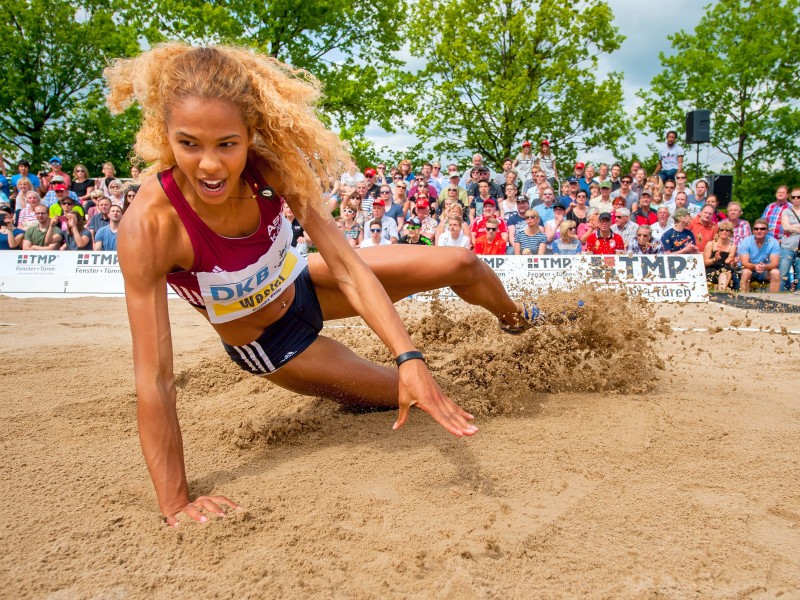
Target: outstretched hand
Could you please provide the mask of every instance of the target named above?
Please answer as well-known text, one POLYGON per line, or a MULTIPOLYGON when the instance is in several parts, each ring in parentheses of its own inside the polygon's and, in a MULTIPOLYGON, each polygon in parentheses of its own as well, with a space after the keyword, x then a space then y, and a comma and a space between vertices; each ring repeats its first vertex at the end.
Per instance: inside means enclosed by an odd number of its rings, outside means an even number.
POLYGON ((470 422, 475 417, 462 409, 448 397, 444 394, 437 382, 433 378, 422 360, 411 360, 402 364, 399 369, 399 415, 392 429, 399 429, 407 422, 411 406, 415 405, 427 413, 437 422, 454 435, 458 437, 474 435, 479 429, 470 422))
POLYGON ((190 502, 182 508, 174 513, 166 517, 166 524, 171 527, 176 528, 179 526, 178 516, 183 513, 192 519, 200 523, 204 523, 208 521, 208 517, 204 512, 219 518, 225 518, 226 515, 220 506, 223 505, 237 510, 241 507, 224 496, 200 496, 192 502, 190 502))

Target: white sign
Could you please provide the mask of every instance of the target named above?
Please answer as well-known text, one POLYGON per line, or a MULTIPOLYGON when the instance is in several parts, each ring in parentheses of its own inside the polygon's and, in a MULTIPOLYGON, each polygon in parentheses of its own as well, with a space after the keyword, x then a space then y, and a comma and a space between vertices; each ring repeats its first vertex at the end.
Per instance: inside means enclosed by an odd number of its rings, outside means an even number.
MULTIPOLYGON (((625 287, 655 302, 708 302, 708 295, 703 257, 699 255, 607 255, 481 256, 483 260, 496 272, 508 290, 521 287, 544 293, 549 289, 567 289, 581 283, 589 283, 604 287, 615 288, 625 287)), ((43 251, 2 251, 0 255, 0 294, 16 297, 37 297, 124 296, 124 287, 116 252, 43 251)), ((443 295, 452 295, 449 290, 443 295)))

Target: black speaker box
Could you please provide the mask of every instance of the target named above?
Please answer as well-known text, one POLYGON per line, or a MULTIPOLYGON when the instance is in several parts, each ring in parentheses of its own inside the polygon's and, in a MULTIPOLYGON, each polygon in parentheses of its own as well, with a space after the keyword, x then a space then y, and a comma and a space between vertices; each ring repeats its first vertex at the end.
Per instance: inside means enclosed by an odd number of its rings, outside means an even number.
POLYGON ((686 144, 705 143, 710 143, 710 110, 696 110, 686 113, 686 144))
POLYGON ((719 208, 725 208, 732 199, 732 194, 733 176, 729 174, 713 174, 705 177, 709 188, 708 193, 716 196, 718 200, 719 208))

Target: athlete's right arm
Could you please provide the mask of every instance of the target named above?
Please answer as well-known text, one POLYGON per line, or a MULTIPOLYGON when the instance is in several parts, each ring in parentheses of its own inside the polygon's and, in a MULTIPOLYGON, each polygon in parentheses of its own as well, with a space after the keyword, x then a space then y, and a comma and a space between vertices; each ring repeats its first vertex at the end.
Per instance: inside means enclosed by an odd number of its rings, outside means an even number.
POLYGON ((125 293, 133 345, 134 372, 137 397, 137 418, 141 447, 156 493, 161 512, 170 526, 177 526, 177 517, 182 512, 197 521, 207 521, 200 508, 211 514, 225 515, 218 504, 236 505, 226 499, 201 497, 191 503, 185 470, 182 438, 176 410, 176 389, 173 370, 173 353, 166 292, 166 273, 180 261, 175 226, 168 221, 143 209, 137 197, 137 205, 133 205, 121 222, 118 237, 118 256, 125 282, 125 293))

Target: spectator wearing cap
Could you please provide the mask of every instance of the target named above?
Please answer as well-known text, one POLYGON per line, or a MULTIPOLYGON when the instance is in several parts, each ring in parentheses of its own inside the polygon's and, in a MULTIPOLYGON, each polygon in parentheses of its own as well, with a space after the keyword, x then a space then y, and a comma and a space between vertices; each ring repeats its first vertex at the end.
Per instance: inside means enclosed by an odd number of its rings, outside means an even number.
POLYGON ((381 196, 373 201, 372 207, 373 221, 380 221, 382 225, 382 236, 391 243, 397 243, 399 238, 396 218, 392 218, 386 214, 386 202, 381 196))
POLYGON ((531 176, 531 169, 534 165, 536 158, 532 152, 532 146, 531 142, 526 140, 522 144, 520 153, 516 157, 512 164, 513 167, 519 176, 520 181, 524 182, 531 176))
POLYGON ((485 229, 485 233, 477 238, 474 247, 475 253, 481 255, 506 255, 507 241, 503 239, 499 233, 500 224, 503 222, 493 217, 486 220, 485 229))
POLYGON ((651 209, 652 193, 648 187, 645 187, 642 191, 634 212, 631 219, 638 225, 651 225, 659 220, 656 211, 651 209))
MULTIPOLYGON (((473 155, 471 168, 466 171, 460 183, 461 186, 469 190, 469 178, 471 175, 471 169, 480 169, 484 167, 488 170, 488 167, 485 167, 483 160, 482 154, 477 153, 473 155)), ((486 177, 487 182, 489 180, 491 175, 491 171, 489 169, 489 176, 486 177)))
POLYGON ((593 165, 589 164, 585 166, 584 171, 583 177, 581 177, 579 181, 579 185, 580 189, 583 189, 590 193, 590 199, 591 197, 591 188, 592 184, 598 184, 597 180, 594 178, 595 174, 595 169, 593 165))
POLYGON ((657 221, 651 225, 651 229, 652 239, 660 241, 661 238, 666 231, 672 228, 674 223, 668 208, 662 205, 662 206, 658 208, 656 212, 657 216, 657 221))
POLYGON ((636 239, 638 225, 632 222, 630 218, 631 214, 627 208, 621 207, 615 210, 616 219, 611 228, 611 231, 619 235, 623 240, 625 245, 625 249, 629 248, 632 241, 636 239))
POLYGON ((401 236, 399 243, 402 244, 421 245, 432 246, 433 244, 432 240, 426 236, 422 234, 422 224, 418 218, 414 217, 406 221, 406 235, 401 236))
MULTIPOLYGON (((578 178, 573 176, 569 176, 566 181, 569 188, 569 193, 565 195, 562 194, 559 198, 559 201, 569 206, 571 204, 576 201, 578 191, 580 190, 578 178)), ((587 195, 588 198, 588 192, 587 195)))
POLYGON ((561 229, 561 225, 565 220, 566 206, 559 202, 553 204, 553 218, 544 222, 544 232, 547 238, 547 245, 548 252, 552 252, 553 244, 554 241, 560 239, 561 229))
POLYGON ((709 205, 705 205, 700 211, 700 213, 691 220, 688 228, 695 236, 697 246, 700 251, 704 251, 705 247, 717 234, 718 228, 714 220, 715 209, 709 205))
POLYGON ((85 215, 75 193, 68 191, 65 184, 59 183, 54 186, 53 191, 48 193, 42 203, 49 208, 50 216, 60 216, 76 207, 81 215, 85 215), (50 193, 55 201, 51 204, 47 204, 50 193))
POLYGON ((545 178, 553 188, 556 186, 556 182, 559 177, 556 162, 556 158, 552 152, 549 140, 545 139, 539 143, 539 151, 536 156, 534 164, 540 168, 545 173, 545 178))
POLYGON ((438 224, 437 219, 433 216, 429 200, 425 197, 424 192, 420 191, 417 195, 413 209, 414 215, 421 225, 421 235, 431 240, 435 239, 435 234, 438 224))
POLYGON ((41 187, 41 180, 35 175, 30 172, 30 162, 24 159, 17 162, 18 174, 11 176, 11 183, 13 187, 17 187, 18 181, 22 178, 28 178, 32 184, 35 191, 41 187))
POLYGON ((412 187, 409 191, 409 195, 414 196, 421 190, 425 190, 430 201, 438 201, 439 195, 435 187, 430 183, 426 182, 424 175, 420 173, 414 176, 412 187))
POLYGON ((767 219, 761 218, 754 221, 752 235, 744 240, 739 248, 739 256, 742 266, 740 289, 744 292, 750 292, 750 281, 763 283, 769 282, 769 291, 774 294, 780 291, 781 283, 779 267, 780 255, 780 246, 778 242, 770 233, 770 227, 767 219))
POLYGON ((645 224, 637 226, 636 236, 628 247, 629 252, 633 254, 662 254, 664 250, 662 245, 658 240, 654 240, 652 234, 651 227, 645 224))
POLYGON ((390 241, 383 237, 382 221, 377 219, 376 219, 368 223, 368 236, 365 235, 363 240, 361 241, 360 248, 367 248, 375 246, 391 245, 390 241))
POLYGON ((10 206, 4 204, 0 204, 0 250, 4 250, 21 249, 26 230, 14 227, 14 216, 10 206))
POLYGON ((577 178, 579 182, 583 178, 585 170, 585 164, 582 160, 575 163, 573 170, 573 176, 577 178))
POLYGON ((367 192, 367 196, 370 196, 374 198, 378 197, 380 189, 380 184, 376 182, 376 172, 373 168, 368 168, 363 171, 364 179, 368 185, 367 192))
POLYGON ((64 196, 64 194, 56 194, 62 191, 76 203, 78 203, 78 196, 72 192, 68 192, 68 187, 61 176, 56 175, 51 178, 50 182, 48 185, 49 189, 42 198, 42 203, 48 207, 58 204, 59 198, 64 196))
MULTIPOLYGON (((483 214, 474 219, 471 226, 471 233, 473 246, 477 242, 477 238, 486 234, 486 224, 489 219, 497 219, 497 208, 495 200, 491 198, 487 198, 483 203, 483 214)), ((505 221, 499 220, 499 230, 500 236, 504 242, 508 243, 508 230, 505 221)))
POLYGON ((597 230, 588 235, 585 244, 585 249, 587 253, 598 255, 618 254, 624 252, 625 243, 620 235, 611 231, 611 213, 605 212, 599 215, 597 230))
POLYGON ((71 185, 71 180, 69 175, 63 171, 61 159, 57 156, 53 156, 49 161, 50 171, 50 186, 54 185, 53 184, 53 177, 59 176, 69 189, 71 185))
POLYGON ((633 205, 638 202, 639 198, 638 194, 632 190, 631 186, 633 179, 631 175, 627 174, 620 177, 620 188, 617 190, 612 192, 610 197, 613 202, 614 198, 619 197, 623 198, 625 202, 625 208, 632 210, 633 205))
POLYGON ((673 216, 674 220, 674 225, 662 235, 660 240, 663 246, 666 254, 694 254, 699 252, 694 235, 688 228, 692 220, 692 216, 686 208, 679 207, 675 211, 673 216))
POLYGON ((589 199, 589 206, 597 208, 600 213, 606 212, 610 213, 613 209, 612 192, 612 185, 610 181, 607 180, 600 183, 600 197, 589 199))
POLYGON ((526 227, 516 227, 515 236, 513 243, 515 255, 533 254, 538 255, 546 254, 547 238, 540 228, 540 217, 536 209, 530 209, 525 213, 526 227))

